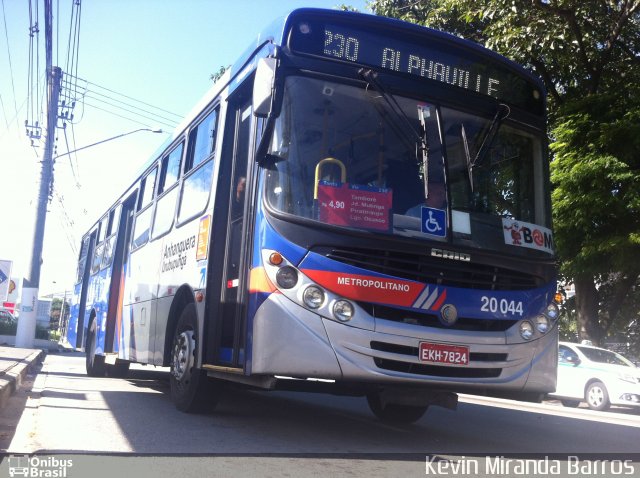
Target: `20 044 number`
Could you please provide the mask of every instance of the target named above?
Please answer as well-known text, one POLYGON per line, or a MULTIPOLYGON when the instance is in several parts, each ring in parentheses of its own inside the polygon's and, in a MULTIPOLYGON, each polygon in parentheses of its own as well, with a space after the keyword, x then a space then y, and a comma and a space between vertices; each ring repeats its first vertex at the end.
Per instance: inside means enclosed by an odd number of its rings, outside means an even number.
POLYGON ((499 300, 494 297, 482 296, 481 299, 482 304, 480 310, 484 312, 508 314, 514 315, 517 314, 521 316, 523 315, 523 305, 521 301, 516 301, 504 299, 499 300))

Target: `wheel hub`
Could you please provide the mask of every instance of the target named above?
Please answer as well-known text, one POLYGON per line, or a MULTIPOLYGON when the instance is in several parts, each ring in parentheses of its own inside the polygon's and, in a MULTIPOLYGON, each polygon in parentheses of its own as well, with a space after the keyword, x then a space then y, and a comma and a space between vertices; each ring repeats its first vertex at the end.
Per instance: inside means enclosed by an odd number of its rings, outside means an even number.
POLYGON ((602 389, 598 387, 592 387, 589 392, 589 402, 594 406, 598 406, 602 403, 604 399, 604 395, 602 389))
POLYGON ((193 330, 186 330, 176 337, 176 340, 174 346, 172 360, 172 375, 179 381, 189 374, 194 364, 194 360, 195 340, 193 330))

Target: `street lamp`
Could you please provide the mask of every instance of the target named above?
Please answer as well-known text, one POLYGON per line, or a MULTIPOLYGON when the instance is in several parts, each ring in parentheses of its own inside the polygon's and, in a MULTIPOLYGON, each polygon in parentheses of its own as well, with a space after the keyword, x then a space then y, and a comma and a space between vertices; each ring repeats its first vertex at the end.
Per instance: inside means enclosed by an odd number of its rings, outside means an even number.
POLYGON ((107 142, 129 135, 139 132, 144 131, 148 131, 154 133, 163 133, 163 129, 141 128, 135 130, 120 134, 113 137, 102 140, 76 149, 56 156, 53 158, 54 160, 85 149, 107 142))
MULTIPOLYGON (((70 154, 79 151, 138 132, 147 131, 154 133, 162 133, 162 129, 141 128, 108 138, 86 146, 52 157, 53 134, 48 126, 47 142, 45 146, 45 156, 42 163, 41 181, 36 216, 29 273, 29 277, 25 278, 22 295, 21 311, 16 334, 16 347, 32 348, 34 344, 36 324, 38 297, 46 216, 46 211, 53 179, 53 160, 70 154)), ((54 81, 50 82, 50 89, 54 92, 50 95, 52 104, 57 106, 59 84, 62 74, 59 68, 51 69, 51 75, 54 81)), ((51 107, 48 114, 48 125, 56 124, 57 116, 57 108, 51 107)))

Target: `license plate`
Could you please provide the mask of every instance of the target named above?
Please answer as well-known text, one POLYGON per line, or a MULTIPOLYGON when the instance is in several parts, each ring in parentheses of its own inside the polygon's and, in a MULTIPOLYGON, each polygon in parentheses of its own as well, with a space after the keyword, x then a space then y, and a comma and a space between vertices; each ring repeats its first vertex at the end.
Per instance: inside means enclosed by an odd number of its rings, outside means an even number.
POLYGON ((441 344, 435 343, 421 342, 419 349, 419 358, 422 362, 457 365, 469 365, 469 347, 459 345, 441 344))

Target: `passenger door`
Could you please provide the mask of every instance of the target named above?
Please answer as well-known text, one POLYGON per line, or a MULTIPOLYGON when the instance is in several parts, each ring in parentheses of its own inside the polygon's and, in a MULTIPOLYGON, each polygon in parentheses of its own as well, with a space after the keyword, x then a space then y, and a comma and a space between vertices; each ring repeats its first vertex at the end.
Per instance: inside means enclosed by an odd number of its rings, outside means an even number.
POLYGON ((252 227, 248 227, 247 218, 248 211, 247 204, 250 200, 249 193, 252 181, 250 177, 248 166, 252 157, 253 147, 253 120, 251 98, 248 92, 240 92, 230 99, 225 137, 233 139, 231 170, 227 176, 221 175, 220 181, 228 181, 224 190, 228 192, 228 203, 225 252, 221 290, 220 314, 215 322, 217 328, 216 343, 213 360, 215 364, 236 368, 243 368, 245 354, 246 318, 247 259, 252 227))

